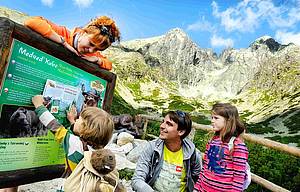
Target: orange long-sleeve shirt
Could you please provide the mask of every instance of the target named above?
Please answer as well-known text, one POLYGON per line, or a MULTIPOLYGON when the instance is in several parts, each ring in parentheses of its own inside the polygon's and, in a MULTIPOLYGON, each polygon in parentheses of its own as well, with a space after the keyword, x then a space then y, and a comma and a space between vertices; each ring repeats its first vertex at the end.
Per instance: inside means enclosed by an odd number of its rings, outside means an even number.
MULTIPOLYGON (((69 31, 66 27, 57 25, 46 19, 42 17, 31 17, 25 21, 24 25, 39 33, 43 36, 48 38, 51 34, 55 32, 59 35, 63 37, 67 43, 74 47, 73 44, 73 39, 76 33, 79 33, 83 31, 79 28, 76 28, 71 31, 69 31)), ((110 61, 103 55, 98 51, 96 51, 98 52, 85 54, 85 56, 95 56, 99 57, 102 61, 100 67, 107 70, 111 70, 112 68, 112 62, 110 61)))

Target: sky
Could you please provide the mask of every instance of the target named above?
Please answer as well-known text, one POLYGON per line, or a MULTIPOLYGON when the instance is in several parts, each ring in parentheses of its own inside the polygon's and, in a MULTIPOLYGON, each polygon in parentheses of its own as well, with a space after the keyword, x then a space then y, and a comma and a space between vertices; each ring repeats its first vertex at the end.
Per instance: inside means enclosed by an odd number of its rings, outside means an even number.
POLYGON ((266 35, 270 36, 282 44, 294 43, 300 46, 300 0, 245 0, 241 1, 233 0, 128 0, 0 0, 0 5, 12 9, 25 13, 31 16, 42 16, 57 24, 66 26, 70 29, 79 26, 84 26, 89 21, 97 16, 106 15, 114 19, 121 32, 121 41, 146 38, 163 35, 173 28, 180 28, 201 48, 208 48, 212 49, 219 54, 226 48, 230 47, 235 49, 246 48, 259 37, 266 35))

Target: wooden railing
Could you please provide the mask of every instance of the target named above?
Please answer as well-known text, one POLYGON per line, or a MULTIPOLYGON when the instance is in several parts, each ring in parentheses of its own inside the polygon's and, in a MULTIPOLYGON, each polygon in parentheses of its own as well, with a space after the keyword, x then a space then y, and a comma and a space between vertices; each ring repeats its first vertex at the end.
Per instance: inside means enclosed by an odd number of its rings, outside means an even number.
MULTIPOLYGON (((243 139, 252 143, 260 144, 261 145, 280 151, 291 154, 292 155, 298 157, 300 157, 300 149, 296 147, 289 146, 278 142, 256 136, 251 134, 246 133, 241 135, 243 139)), ((253 173, 251 173, 251 181, 258 184, 267 189, 274 192, 287 192, 290 191, 269 181, 253 173)), ((192 127, 197 130, 198 129, 202 130, 207 131, 207 132, 212 131, 212 127, 210 125, 206 125, 200 124, 193 122, 192 127)), ((148 120, 157 121, 162 121, 163 117, 157 117, 145 115, 139 115, 142 117, 146 119, 145 125, 144 128, 144 132, 146 132, 148 121, 148 120)), ((148 135, 154 137, 156 136, 150 135, 148 135)))

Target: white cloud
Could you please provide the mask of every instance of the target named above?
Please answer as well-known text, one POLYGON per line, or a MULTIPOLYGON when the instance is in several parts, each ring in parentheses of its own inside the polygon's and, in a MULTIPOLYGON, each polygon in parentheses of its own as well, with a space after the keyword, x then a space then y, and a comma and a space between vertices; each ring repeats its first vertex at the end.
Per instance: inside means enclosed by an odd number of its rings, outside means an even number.
POLYGON ((220 11, 218 4, 214 1, 212 2, 213 14, 216 18, 220 18, 222 27, 223 25, 226 31, 252 32, 260 26, 264 21, 268 22, 271 27, 293 27, 296 23, 300 21, 300 3, 295 1, 290 1, 287 3, 283 2, 277 6, 270 0, 266 0, 262 1, 258 0, 244 0, 236 5, 235 7, 230 7, 223 11, 220 11))
POLYGON ((221 19, 221 25, 224 26, 226 31, 235 31, 235 30, 243 32, 251 32, 255 30, 258 26, 259 24, 259 20, 263 14, 263 12, 258 10, 254 10, 250 5, 251 4, 257 0, 248 0, 250 1, 245 1, 238 3, 238 4, 235 8, 231 7, 222 12, 219 11, 219 8, 217 3, 213 1, 212 3, 213 13, 214 16, 221 19))
POLYGON ((300 32, 298 33, 289 32, 281 31, 277 31, 275 37, 275 38, 283 44, 293 43, 300 46, 300 32))
POLYGON ((271 26, 281 27, 281 28, 285 27, 286 28, 293 27, 296 23, 300 21, 300 14, 299 16, 300 8, 300 4, 299 4, 294 7, 290 8, 284 7, 279 7, 275 9, 271 12, 269 12, 269 16, 268 21, 271 26))
POLYGON ((81 8, 86 8, 90 6, 93 2, 93 0, 73 0, 76 5, 81 8))
POLYGON ((54 0, 41 0, 42 4, 49 7, 52 7, 54 0))
POLYGON ((233 47, 234 43, 232 39, 229 38, 225 39, 221 37, 219 37, 214 34, 210 40, 211 40, 211 46, 214 47, 223 47, 227 48, 229 47, 233 47))
POLYGON ((201 19, 196 22, 192 24, 188 25, 187 30, 190 31, 205 31, 214 32, 215 30, 214 26, 208 21, 204 18, 206 17, 202 17, 201 19))

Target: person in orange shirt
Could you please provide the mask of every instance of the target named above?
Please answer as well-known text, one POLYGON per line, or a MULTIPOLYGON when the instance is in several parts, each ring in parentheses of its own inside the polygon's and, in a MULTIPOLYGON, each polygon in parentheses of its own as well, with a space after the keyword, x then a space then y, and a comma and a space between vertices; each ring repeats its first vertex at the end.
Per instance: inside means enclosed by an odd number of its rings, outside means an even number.
POLYGON ((109 47, 112 43, 120 41, 120 32, 115 23, 112 19, 106 16, 101 16, 94 19, 90 21, 87 25, 82 28, 77 27, 71 31, 64 26, 60 26, 53 23, 45 18, 36 16, 30 18, 25 21, 24 25, 37 32, 43 36, 55 42, 62 44, 66 48, 72 52, 91 62, 97 63, 102 68, 108 70, 112 70, 112 62, 108 60, 105 56, 99 53, 109 47))

